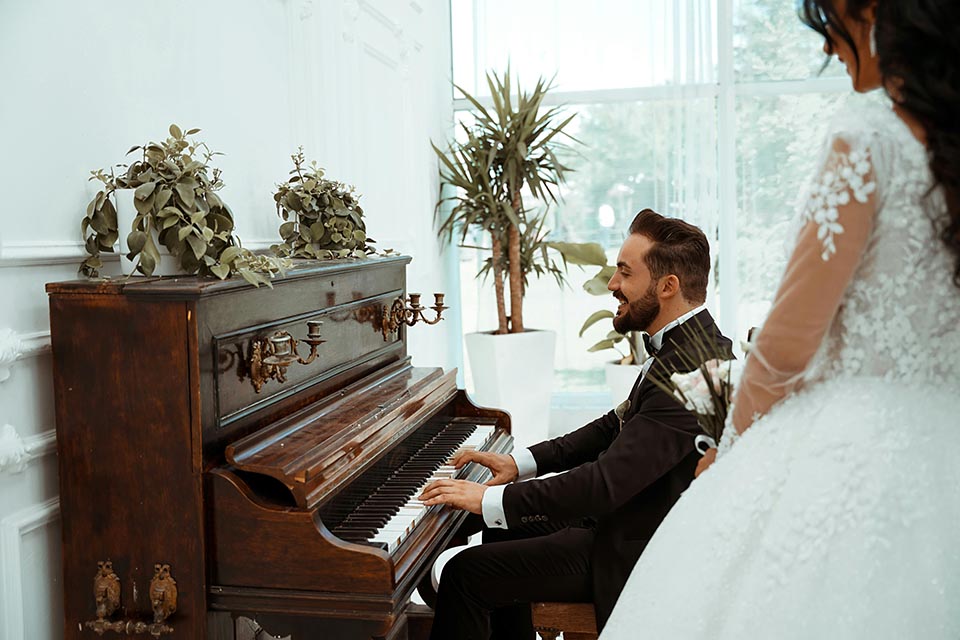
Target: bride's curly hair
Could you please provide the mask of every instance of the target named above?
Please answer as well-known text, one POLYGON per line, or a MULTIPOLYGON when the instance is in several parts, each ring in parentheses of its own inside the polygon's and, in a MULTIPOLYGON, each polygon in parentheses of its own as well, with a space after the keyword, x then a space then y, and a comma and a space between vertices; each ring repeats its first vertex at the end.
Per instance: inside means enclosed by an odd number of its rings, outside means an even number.
MULTIPOLYGON (((943 190, 947 210, 933 219, 937 234, 955 256, 953 283, 960 288, 960 2, 956 0, 876 0, 875 35, 880 70, 887 90, 902 109, 911 114, 924 129, 930 169, 934 179, 933 191, 938 186, 943 190)), ((852 37, 844 27, 833 0, 802 0, 799 10, 801 20, 825 38, 830 47, 834 47, 834 38, 840 38, 849 45, 859 67, 860 59, 852 37)), ((846 11, 849 16, 861 16, 872 0, 847 0, 846 11)))
POLYGON ((930 167, 935 183, 941 187, 946 199, 947 211, 933 219, 936 229, 941 239, 956 256, 953 277, 954 284, 960 287, 960 3, 956 0, 878 0, 875 33, 880 68, 887 90, 900 107, 917 119, 925 133, 930 167))

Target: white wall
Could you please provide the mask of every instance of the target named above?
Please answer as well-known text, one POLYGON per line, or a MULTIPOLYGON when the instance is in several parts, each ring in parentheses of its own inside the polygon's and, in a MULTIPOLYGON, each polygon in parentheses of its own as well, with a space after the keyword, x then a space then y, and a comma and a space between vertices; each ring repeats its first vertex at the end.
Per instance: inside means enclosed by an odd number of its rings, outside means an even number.
MULTIPOLYGON (((0 370, 0 422, 0 639, 61 637, 59 531, 49 337, 45 282, 74 278, 83 255, 78 226, 86 204, 97 185, 87 182, 88 171, 121 162, 128 147, 165 136, 169 123, 203 129, 199 137, 226 155, 219 160, 226 185, 221 194, 236 214, 238 236, 253 249, 275 241, 278 223, 271 195, 274 184, 287 176, 291 155, 299 145, 334 178, 358 185, 370 232, 380 245, 414 256, 407 278, 411 291, 446 291, 456 303, 458 286, 451 256, 440 254, 431 222, 436 192, 436 165, 427 141, 446 139, 451 123, 449 8, 447 0, 158 0, 135 2, 120 0, 2 0, 0 8, 0 370)), ((438 326, 410 329, 411 352, 416 364, 449 367, 459 365, 459 328, 456 313, 438 326)))

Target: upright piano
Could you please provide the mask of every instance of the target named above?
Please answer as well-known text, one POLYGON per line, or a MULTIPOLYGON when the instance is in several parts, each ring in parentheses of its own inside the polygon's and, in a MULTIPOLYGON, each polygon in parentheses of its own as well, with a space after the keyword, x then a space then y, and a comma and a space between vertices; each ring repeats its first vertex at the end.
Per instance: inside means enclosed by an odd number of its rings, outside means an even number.
POLYGON ((506 412, 474 406, 456 384, 454 372, 412 366, 407 355, 405 256, 299 264, 270 287, 254 288, 238 279, 140 278, 48 283, 53 351, 63 543, 64 634, 67 639, 120 635, 197 640, 254 637, 240 633, 245 623, 278 638, 405 638, 409 598, 466 515, 447 507, 425 507, 416 500, 420 487, 432 477, 490 478, 487 469, 471 464, 456 472, 446 464, 451 454, 464 447, 506 453, 513 446, 506 412))

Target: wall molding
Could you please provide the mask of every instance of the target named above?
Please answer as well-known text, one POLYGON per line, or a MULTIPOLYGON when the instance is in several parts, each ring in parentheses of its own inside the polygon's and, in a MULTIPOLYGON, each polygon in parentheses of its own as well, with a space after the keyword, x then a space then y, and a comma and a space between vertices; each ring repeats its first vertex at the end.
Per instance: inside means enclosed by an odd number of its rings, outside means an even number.
POLYGON ((10 378, 13 363, 20 360, 37 357, 51 352, 51 339, 49 330, 24 334, 20 334, 9 328, 0 329, 0 384, 10 378))
POLYGON ((23 604, 21 575, 22 539, 26 535, 58 520, 60 516, 59 499, 55 497, 44 502, 32 505, 0 520, 0 563, 3 567, 0 585, 0 617, 5 638, 24 638, 23 604))
POLYGON ((22 437, 13 425, 5 424, 0 427, 0 472, 18 473, 22 472, 35 461, 46 457, 56 452, 56 429, 50 429, 36 435, 26 437, 22 437))
MULTIPOLYGON (((0 268, 31 266, 55 266, 71 264, 78 266, 88 256, 81 241, 33 241, 31 242, 12 242, 0 244, 0 268)), ((102 253, 100 258, 106 263, 119 262, 119 254, 102 253)))

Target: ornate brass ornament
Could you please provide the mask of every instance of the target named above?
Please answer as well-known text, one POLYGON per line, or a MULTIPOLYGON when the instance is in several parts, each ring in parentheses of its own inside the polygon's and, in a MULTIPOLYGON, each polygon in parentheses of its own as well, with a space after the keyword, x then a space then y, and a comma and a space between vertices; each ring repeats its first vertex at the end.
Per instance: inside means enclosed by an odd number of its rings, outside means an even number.
POLYGON ((295 362, 306 366, 316 359, 318 346, 326 341, 320 338, 322 321, 310 320, 307 324, 307 338, 302 340, 311 347, 309 356, 305 358, 299 355, 299 342, 286 331, 278 331, 268 338, 255 338, 250 342, 249 356, 238 370, 238 375, 242 382, 248 375, 256 393, 260 393, 263 386, 268 380, 273 379, 280 383, 286 382, 286 369, 295 362))
POLYGON ((175 579, 171 576, 169 564, 159 564, 155 565, 155 573, 150 583, 149 595, 153 612, 154 623, 162 623, 177 610, 177 588, 175 579))
POLYGON ((96 613, 98 620, 109 618, 118 608, 120 603, 121 589, 119 578, 113 571, 112 560, 97 562, 98 570, 94 578, 94 594, 96 605, 96 613))
POLYGON ((442 318, 442 312, 449 308, 443 305, 445 293, 434 293, 435 303, 432 307, 425 307, 420 304, 421 293, 411 293, 407 304, 402 297, 396 298, 389 308, 384 307, 381 322, 381 328, 384 341, 389 340, 390 335, 396 333, 401 325, 412 326, 421 320, 427 324, 432 325, 438 323, 442 318), (428 319, 424 314, 424 310, 430 308, 437 314, 433 320, 428 319))
POLYGON ((83 626, 94 631, 97 635, 101 636, 108 631, 129 635, 148 634, 155 638, 173 633, 173 627, 165 623, 166 619, 177 610, 177 595, 176 582, 170 574, 169 564, 155 564, 155 573, 150 584, 150 598, 153 611, 153 623, 130 618, 114 621, 107 619, 119 609, 121 589, 120 580, 113 571, 112 562, 108 560, 98 562, 98 571, 94 578, 94 591, 97 619, 93 621, 86 621, 83 626))

